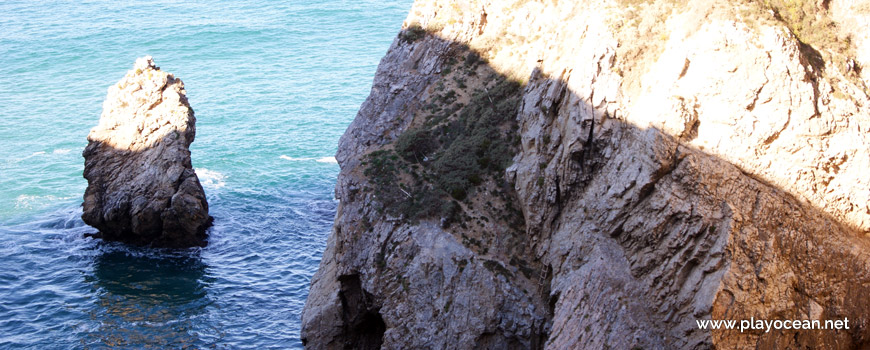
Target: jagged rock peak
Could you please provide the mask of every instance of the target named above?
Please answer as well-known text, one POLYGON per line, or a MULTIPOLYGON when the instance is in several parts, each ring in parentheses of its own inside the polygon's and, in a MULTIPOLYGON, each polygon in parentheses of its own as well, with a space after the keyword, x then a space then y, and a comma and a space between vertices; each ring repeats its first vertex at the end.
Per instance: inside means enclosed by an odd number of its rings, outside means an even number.
POLYGON ((159 68, 154 62, 152 56, 145 56, 137 59, 134 65, 134 70, 143 70, 150 69, 159 70, 159 68))
POLYGON ((88 181, 83 204, 83 220, 100 231, 97 236, 107 240, 159 247, 179 247, 202 246, 206 244, 206 230, 211 222, 204 192, 192 166, 189 148, 195 137, 195 117, 186 97, 183 82, 156 66, 150 55, 136 60, 134 67, 116 84, 109 88, 99 124, 88 135, 89 143, 83 153, 85 160, 84 176, 88 181))

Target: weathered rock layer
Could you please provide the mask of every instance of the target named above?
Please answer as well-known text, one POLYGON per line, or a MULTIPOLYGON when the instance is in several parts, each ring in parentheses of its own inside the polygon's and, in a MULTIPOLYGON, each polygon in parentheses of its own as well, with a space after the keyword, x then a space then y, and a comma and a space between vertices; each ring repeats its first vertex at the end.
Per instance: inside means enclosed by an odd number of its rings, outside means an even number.
POLYGON ((870 346, 870 203, 870 115, 868 41, 858 13, 870 11, 866 2, 832 1, 555 1, 418 1, 379 68, 370 96, 341 140, 336 158, 341 166, 336 193, 341 202, 319 271, 314 277, 303 315, 303 340, 309 348, 541 348, 564 349, 700 348, 747 349, 796 348, 854 349, 870 346), (700 330, 696 320, 850 320, 849 330, 700 330), (491 146, 503 137, 514 154, 510 167, 495 175, 443 165, 447 159, 467 160, 452 150, 471 143, 471 166, 489 167, 491 146), (493 112, 508 114, 512 123, 485 124, 469 116, 493 112), (480 143, 467 128, 494 127, 503 135, 480 143), (500 94, 498 81, 518 81, 523 87, 515 92, 500 94), (434 211, 407 206, 420 198, 447 209, 434 211), (442 180, 457 174, 471 175, 452 182, 442 180))
POLYGON ((204 191, 192 167, 189 147, 195 136, 195 116, 188 103, 182 81, 159 69, 149 56, 137 60, 135 66, 117 84, 110 87, 99 123, 88 135, 89 143, 83 153, 85 160, 84 177, 89 181, 84 197, 82 218, 88 224, 98 229, 103 239, 159 247, 179 247, 202 246, 206 245, 206 230, 211 223, 204 191))

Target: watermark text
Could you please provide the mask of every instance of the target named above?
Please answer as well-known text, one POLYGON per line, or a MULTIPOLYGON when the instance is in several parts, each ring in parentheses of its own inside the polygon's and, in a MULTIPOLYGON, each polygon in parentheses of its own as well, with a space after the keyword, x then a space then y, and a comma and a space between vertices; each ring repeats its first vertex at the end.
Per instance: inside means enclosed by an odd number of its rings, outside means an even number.
POLYGON ((695 320, 699 329, 722 330, 740 330, 740 332, 749 331, 762 330, 766 333, 772 330, 789 330, 793 329, 798 330, 850 330, 848 317, 841 320, 774 320, 754 319, 754 317, 747 320, 695 320))

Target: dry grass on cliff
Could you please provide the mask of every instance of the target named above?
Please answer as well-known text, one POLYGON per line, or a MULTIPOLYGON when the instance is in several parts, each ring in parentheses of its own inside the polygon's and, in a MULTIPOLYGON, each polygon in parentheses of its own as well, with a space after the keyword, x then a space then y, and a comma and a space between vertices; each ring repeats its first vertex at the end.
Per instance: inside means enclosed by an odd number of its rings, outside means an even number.
MULTIPOLYGON (((801 45, 801 51, 808 62, 836 87, 841 77, 859 86, 863 86, 856 68, 854 59, 855 51, 851 36, 841 29, 829 14, 830 0, 763 0, 759 1, 750 1, 741 5, 740 17, 747 23, 754 26, 759 23, 767 25, 782 25, 797 38, 801 45), (831 68, 839 73, 831 73, 831 68)), ((835 93, 842 96, 841 92, 837 91, 835 93)))
POLYGON ((668 24, 676 16, 683 16, 683 27, 689 23, 700 25, 713 18, 739 21, 751 28, 757 29, 764 26, 779 27, 792 34, 799 41, 803 55, 808 63, 834 86, 839 86, 838 81, 844 79, 863 87, 858 73, 860 68, 855 65, 852 38, 838 26, 829 13, 829 0, 745 0, 730 2, 707 0, 690 2, 679 0, 617 0, 619 7, 613 10, 622 14, 609 20, 611 29, 618 39, 616 72, 622 76, 627 84, 623 87, 629 96, 637 92, 642 77, 659 58, 672 34, 668 24))
POLYGON ((829 1, 785 0, 765 0, 755 2, 761 11, 773 11, 773 16, 787 26, 801 42, 812 46, 818 50, 830 50, 840 54, 847 55, 851 54, 851 37, 840 34, 836 24, 827 14, 829 1))
MULTIPOLYGON (((782 23, 802 42, 819 50, 830 50, 847 56, 851 51, 851 38, 847 35, 842 35, 838 29, 836 24, 828 14, 829 0, 744 0, 733 2, 733 6, 739 9, 741 16, 747 22, 759 22, 768 24, 777 23, 782 23)), ((630 12, 634 11, 643 12, 642 16, 651 16, 658 17, 659 22, 674 13, 678 13, 686 10, 690 3, 685 0, 618 0, 620 4, 630 12), (667 8, 673 11, 663 12, 655 8, 667 8)), ((709 0, 706 4, 701 4, 702 7, 714 8, 721 5, 709 0)), ((751 25, 756 23, 747 23, 751 25)))

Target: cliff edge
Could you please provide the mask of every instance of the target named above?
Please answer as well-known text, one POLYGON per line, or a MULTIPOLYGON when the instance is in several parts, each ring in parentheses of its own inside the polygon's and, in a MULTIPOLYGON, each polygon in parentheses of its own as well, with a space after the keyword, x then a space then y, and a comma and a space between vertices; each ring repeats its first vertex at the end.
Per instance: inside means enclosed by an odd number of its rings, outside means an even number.
POLYGON ((211 223, 204 191, 192 167, 189 148, 195 137, 195 116, 187 101, 182 81, 156 66, 150 56, 138 59, 134 67, 116 84, 109 88, 99 124, 88 135, 88 145, 83 152, 85 160, 84 176, 88 181, 83 204, 83 221, 99 230, 99 237, 108 240, 158 247, 181 247, 202 246, 206 245, 206 230, 211 223))
POLYGON ((333 230, 303 312, 302 340, 309 349, 505 348, 558 349, 716 348, 729 349, 807 348, 850 349, 870 347, 870 219, 870 89, 869 5, 866 1, 563 1, 559 2, 418 0, 378 69, 370 95, 341 140, 336 158, 341 167, 336 190, 340 203, 333 230), (849 330, 712 330, 698 327, 698 320, 750 320, 849 320, 849 330))

